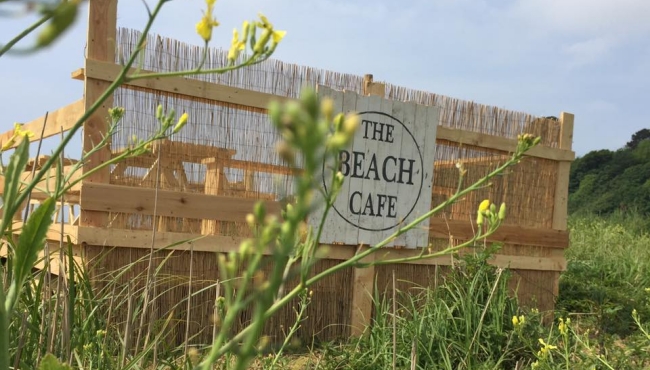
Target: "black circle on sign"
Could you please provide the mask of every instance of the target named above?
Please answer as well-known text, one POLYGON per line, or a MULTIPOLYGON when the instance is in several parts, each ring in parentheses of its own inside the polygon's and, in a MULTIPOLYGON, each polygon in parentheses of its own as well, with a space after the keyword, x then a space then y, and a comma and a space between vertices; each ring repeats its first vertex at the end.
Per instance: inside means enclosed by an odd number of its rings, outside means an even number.
MULTIPOLYGON (((424 166, 422 154, 418 144, 410 130, 398 119, 384 112, 372 111, 366 111, 358 113, 358 117, 364 114, 375 114, 385 116, 399 123, 412 139, 419 156, 421 169, 421 177, 420 186, 414 204, 402 220, 398 220, 394 225, 379 229, 372 229, 358 225, 344 217, 334 205, 331 206, 341 218, 351 225, 357 228, 368 231, 384 231, 392 229, 398 225, 404 220, 408 218, 411 213, 412 213, 420 198, 424 179, 424 166)), ((327 185, 325 179, 325 160, 323 163, 322 176, 324 188, 327 193, 328 191, 327 185)))

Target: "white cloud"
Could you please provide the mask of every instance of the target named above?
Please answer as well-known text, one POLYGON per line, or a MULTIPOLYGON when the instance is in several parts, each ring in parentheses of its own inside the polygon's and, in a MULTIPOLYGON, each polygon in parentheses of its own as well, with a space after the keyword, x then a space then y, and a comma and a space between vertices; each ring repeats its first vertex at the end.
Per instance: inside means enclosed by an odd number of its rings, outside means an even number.
POLYGON ((644 32, 650 30, 650 1, 646 0, 517 0, 509 10, 510 15, 538 28, 551 32, 557 31, 561 33, 570 32, 578 35, 593 34, 606 34, 622 36, 644 32))
POLYGON ((598 37, 578 42, 568 45, 563 48, 563 51, 569 59, 568 64, 569 67, 577 67, 589 64, 596 63, 606 57, 609 51, 616 47, 617 43, 617 40, 611 37, 598 37))

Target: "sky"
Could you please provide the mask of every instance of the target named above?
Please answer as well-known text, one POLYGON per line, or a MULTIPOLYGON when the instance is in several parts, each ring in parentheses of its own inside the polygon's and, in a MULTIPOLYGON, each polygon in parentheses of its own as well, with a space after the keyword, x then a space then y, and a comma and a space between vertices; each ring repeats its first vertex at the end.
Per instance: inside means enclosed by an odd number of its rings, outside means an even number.
MULTIPOLYGON (((575 114, 574 150, 578 156, 597 149, 617 149, 623 147, 635 131, 650 127, 648 111, 650 100, 650 0, 411 0, 407 1, 361 0, 218 0, 214 12, 221 24, 215 32, 212 46, 228 48, 232 29, 240 26, 242 21, 256 19, 258 12, 264 13, 277 28, 288 32, 273 57, 282 61, 360 75, 371 73, 377 80, 541 116, 557 116, 563 111, 575 114)), ((86 5, 74 27, 50 48, 28 55, 5 55, 0 58, 0 131, 7 131, 16 122, 29 121, 83 97, 83 83, 70 78, 70 72, 83 67, 87 22, 86 5)), ((165 5, 153 29, 155 33, 197 45, 202 41, 193 29, 206 5, 199 0, 173 0, 165 5)), ((5 43, 34 21, 34 16, 15 17, 23 2, 0 5, 0 43, 5 43)), ((117 26, 142 29, 147 15, 142 1, 120 0, 117 26)), ((28 39, 18 47, 27 47, 32 39, 28 39)))

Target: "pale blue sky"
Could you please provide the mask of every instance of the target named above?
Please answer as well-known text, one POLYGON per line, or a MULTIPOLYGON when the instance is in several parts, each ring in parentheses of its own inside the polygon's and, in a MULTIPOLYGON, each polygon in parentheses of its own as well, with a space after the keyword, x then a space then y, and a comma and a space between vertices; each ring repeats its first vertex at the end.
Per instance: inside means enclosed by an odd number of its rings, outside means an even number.
MULTIPOLYGON (((647 111, 650 101, 650 0, 417 0, 403 1, 365 0, 357 1, 335 0, 296 1, 282 0, 218 0, 215 13, 222 24, 216 32, 213 45, 227 47, 231 37, 231 30, 245 19, 254 19, 258 11, 265 13, 278 29, 289 31, 275 55, 278 60, 356 74, 372 73, 377 80, 539 115, 557 115, 563 110, 576 114, 574 149, 578 155, 600 148, 616 149, 622 147, 634 132, 650 126, 647 111)), ((83 97, 82 82, 70 80, 70 72, 82 66, 87 22, 85 10, 73 29, 51 48, 30 56, 5 56, 0 59, 0 130, 5 131, 16 121, 28 121, 83 97)), ((166 5, 154 31, 163 35, 199 45, 201 40, 194 34, 194 25, 201 15, 202 2, 197 0, 175 0, 166 5)), ((121 0, 117 22, 121 26, 140 29, 144 25, 146 13, 141 1, 121 0)), ((6 42, 34 19, 29 17, 15 20, 2 17, 0 23, 0 43, 6 42)))

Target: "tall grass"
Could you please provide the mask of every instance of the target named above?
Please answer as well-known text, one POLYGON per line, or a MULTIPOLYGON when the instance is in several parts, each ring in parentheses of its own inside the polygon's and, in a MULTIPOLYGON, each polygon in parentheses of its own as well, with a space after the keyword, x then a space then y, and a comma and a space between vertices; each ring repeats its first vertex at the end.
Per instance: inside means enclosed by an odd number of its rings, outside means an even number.
POLYGON ((472 369, 513 368, 517 362, 522 360, 522 346, 513 331, 512 317, 521 314, 516 300, 509 292, 508 285, 509 271, 488 265, 487 260, 490 251, 480 251, 474 255, 467 255, 446 274, 439 278, 438 289, 420 288, 414 292, 398 292, 397 309, 393 310, 390 295, 376 295, 376 308, 372 327, 368 328, 368 334, 352 344, 333 349, 325 368, 336 369, 472 369))
POLYGON ((612 334, 625 336, 635 331, 637 327, 632 318, 632 312, 635 308, 644 317, 650 316, 650 309, 647 305, 648 294, 644 289, 650 287, 650 224, 646 218, 638 214, 627 214, 619 213, 608 217, 580 216, 570 218, 571 246, 567 251, 568 269, 561 277, 557 308, 567 312, 580 313, 594 319, 599 330, 612 334))

